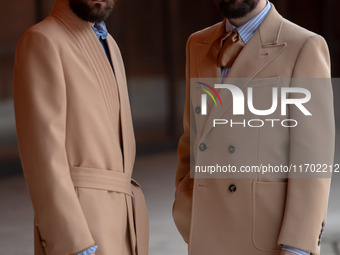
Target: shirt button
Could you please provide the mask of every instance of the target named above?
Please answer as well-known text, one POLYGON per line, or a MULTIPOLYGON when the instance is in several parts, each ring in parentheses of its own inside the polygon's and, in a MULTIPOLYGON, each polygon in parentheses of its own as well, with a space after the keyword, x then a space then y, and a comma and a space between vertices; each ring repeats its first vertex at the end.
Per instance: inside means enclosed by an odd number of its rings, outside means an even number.
POLYGON ((228 190, 232 193, 236 192, 237 188, 234 184, 231 184, 228 189, 230 189, 228 190))
POLYGON ((199 145, 200 152, 201 151, 205 151, 207 147, 206 144, 202 143, 199 145))
POLYGON ((195 113, 198 114, 202 113, 201 112, 201 109, 198 105, 195 109, 195 113))
POLYGON ((235 153, 236 149, 235 147, 231 145, 231 146, 228 147, 228 151, 231 153, 235 153))

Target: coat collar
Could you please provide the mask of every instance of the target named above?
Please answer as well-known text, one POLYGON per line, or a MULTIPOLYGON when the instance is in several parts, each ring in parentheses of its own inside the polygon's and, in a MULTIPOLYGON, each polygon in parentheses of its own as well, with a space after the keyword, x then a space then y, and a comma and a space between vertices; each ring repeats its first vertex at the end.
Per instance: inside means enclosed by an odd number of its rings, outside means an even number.
MULTIPOLYGON (((278 13, 273 5, 267 16, 241 52, 230 69, 226 78, 223 82, 226 82, 232 80, 238 83, 237 86, 242 89, 259 73, 272 62, 275 58, 279 56, 286 46, 286 42, 280 42, 280 33, 283 21, 282 16, 278 13)), ((194 52, 197 57, 195 62, 197 71, 192 78, 195 78, 195 74, 199 78, 221 78, 221 72, 220 67, 217 67, 215 63, 207 58, 208 53, 211 45, 215 40, 225 32, 226 19, 224 21, 216 25, 206 34, 205 38, 192 47, 194 47, 194 52)), ((226 110, 230 107, 232 102, 231 93, 224 89, 218 90, 218 92, 223 103, 223 107, 210 107, 210 111, 207 116, 207 120, 202 135, 205 135, 211 128, 212 120, 220 118, 226 110)))
MULTIPOLYGON (((258 31, 260 32, 260 39, 263 44, 277 43, 279 38, 278 36, 280 32, 281 26, 283 19, 281 15, 277 11, 274 5, 272 3, 271 9, 268 14, 259 27, 258 31)), ((206 36, 202 40, 202 44, 211 44, 219 37, 226 32, 226 27, 230 26, 230 30, 233 28, 227 19, 224 19, 223 21, 213 26, 211 31, 207 32, 206 36)))

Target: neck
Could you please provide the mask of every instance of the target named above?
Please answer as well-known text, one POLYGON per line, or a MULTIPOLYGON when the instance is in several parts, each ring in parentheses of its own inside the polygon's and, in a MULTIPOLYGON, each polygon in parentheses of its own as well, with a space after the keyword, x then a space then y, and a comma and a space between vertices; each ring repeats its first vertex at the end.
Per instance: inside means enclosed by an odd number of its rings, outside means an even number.
POLYGON ((230 23, 234 25, 235 27, 239 27, 243 25, 259 14, 265 7, 267 3, 267 0, 259 0, 259 1, 255 9, 250 12, 245 16, 241 18, 233 19, 229 19, 230 23))

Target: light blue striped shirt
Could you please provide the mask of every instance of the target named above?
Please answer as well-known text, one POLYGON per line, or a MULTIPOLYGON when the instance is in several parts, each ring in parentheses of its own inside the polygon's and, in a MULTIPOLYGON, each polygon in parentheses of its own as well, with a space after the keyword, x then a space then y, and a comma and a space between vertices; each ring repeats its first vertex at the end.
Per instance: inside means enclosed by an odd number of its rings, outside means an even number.
POLYGON ((299 255, 310 255, 310 253, 299 249, 294 248, 287 246, 283 246, 282 249, 285 250, 286 250, 299 255))
POLYGON ((265 7, 259 14, 249 21, 243 25, 237 28, 234 26, 232 27, 237 29, 244 43, 247 44, 250 39, 263 21, 269 12, 271 8, 271 4, 267 1, 267 3, 265 7))
POLYGON ((77 254, 78 255, 90 255, 94 253, 95 253, 96 249, 97 251, 98 246, 94 245, 96 246, 93 246, 86 250, 82 252, 77 254))

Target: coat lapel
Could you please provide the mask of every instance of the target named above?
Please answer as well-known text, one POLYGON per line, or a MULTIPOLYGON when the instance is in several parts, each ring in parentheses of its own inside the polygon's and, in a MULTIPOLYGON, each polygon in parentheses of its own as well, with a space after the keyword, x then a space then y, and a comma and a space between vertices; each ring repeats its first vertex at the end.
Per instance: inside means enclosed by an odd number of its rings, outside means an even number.
POLYGON ((107 40, 112 62, 119 94, 120 102, 120 111, 122 138, 123 145, 124 163, 124 168, 125 172, 132 171, 133 166, 134 162, 135 153, 134 140, 134 135, 131 114, 130 106, 127 87, 125 74, 125 70, 123 64, 120 53, 112 37, 108 36, 107 40))
MULTIPOLYGON (((213 27, 211 32, 202 40, 198 42, 193 43, 190 50, 190 55, 194 57, 194 60, 192 61, 194 68, 190 72, 190 77, 195 79, 195 81, 199 81, 205 83, 208 81, 207 79, 214 81, 221 77, 221 68, 217 66, 215 61, 210 57, 208 57, 211 45, 215 40, 225 33, 226 24, 227 20, 225 18, 223 21, 217 24, 213 27)), ((189 91, 197 91, 196 88, 199 87, 206 88, 196 83, 190 85, 192 89, 189 91)), ((213 106, 213 104, 209 99, 206 104, 208 104, 207 110, 208 115, 213 106)))
POLYGON ((210 48, 213 42, 223 34, 225 33, 226 24, 227 20, 225 18, 222 22, 218 23, 214 28, 212 32, 207 35, 201 42, 198 42, 193 45, 193 53, 192 51, 193 56, 196 56, 196 69, 199 72, 192 77, 205 78, 217 78, 221 77, 221 69, 217 66, 215 61, 209 57, 210 48))
POLYGON ((214 61, 211 59, 206 57, 208 52, 209 52, 211 44, 203 43, 197 43, 197 44, 193 46, 193 54, 197 57, 197 61, 196 64, 198 67, 199 72, 198 73, 198 77, 201 78, 216 78, 221 77, 221 68, 216 65, 216 61, 214 61))
MULTIPOLYGON (((273 61, 286 47, 286 42, 279 42, 279 35, 283 20, 272 4, 272 8, 265 19, 241 52, 229 71, 224 83, 231 83, 237 86, 241 89, 244 89, 250 81, 273 61)), ((207 117, 207 120, 203 129, 202 136, 206 135, 212 127, 212 121, 221 117, 224 113, 232 104, 232 95, 227 89, 219 89, 218 92, 223 103, 223 107, 212 107, 207 117)), ((204 65, 201 66, 199 61, 203 59, 203 56, 198 56, 202 59, 198 59, 198 68, 200 74, 212 74, 212 72, 203 70, 206 66, 208 60, 203 61, 204 65)), ((210 64, 216 66, 212 61, 210 64)), ((204 77, 211 78, 208 75, 204 77)), ((215 40, 211 40, 210 44, 215 40)))

